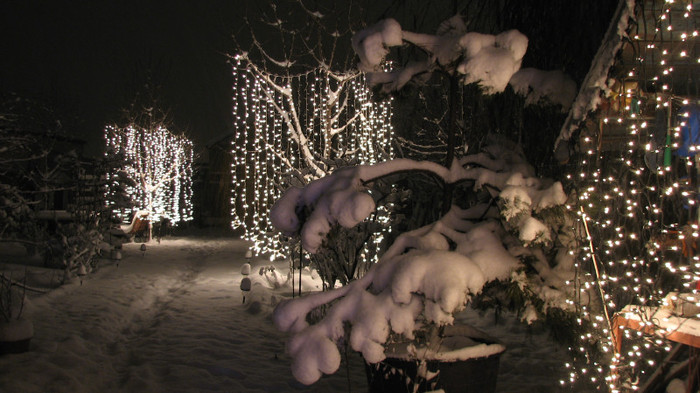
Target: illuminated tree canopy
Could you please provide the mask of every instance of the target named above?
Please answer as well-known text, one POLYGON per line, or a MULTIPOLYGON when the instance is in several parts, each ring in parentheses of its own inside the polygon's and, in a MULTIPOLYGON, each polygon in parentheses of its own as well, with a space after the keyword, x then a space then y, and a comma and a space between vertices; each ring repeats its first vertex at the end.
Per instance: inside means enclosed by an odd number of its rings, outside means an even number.
POLYGON ((336 73, 322 67, 297 75, 273 75, 258 67, 244 56, 236 56, 233 70, 234 82, 234 123, 236 132, 232 147, 234 159, 232 171, 234 190, 232 204, 233 227, 245 229, 244 239, 254 242, 255 252, 278 254, 282 249, 271 225, 268 212, 272 205, 290 185, 304 185, 331 172, 338 167, 353 163, 371 164, 392 156, 391 101, 373 102, 361 72, 336 73))
MULTIPOLYGON (((177 136, 161 125, 148 129, 133 125, 122 128, 114 126, 107 126, 105 132, 108 155, 115 155, 124 161, 121 171, 132 184, 119 184, 119 174, 107 174, 110 179, 108 197, 115 190, 120 187, 124 188, 135 204, 136 208, 148 211, 152 222, 165 218, 173 223, 192 220, 192 177, 193 143, 184 136, 177 136)), ((130 211, 119 211, 123 218, 130 216, 130 211)), ((117 205, 115 210, 121 210, 117 205)))

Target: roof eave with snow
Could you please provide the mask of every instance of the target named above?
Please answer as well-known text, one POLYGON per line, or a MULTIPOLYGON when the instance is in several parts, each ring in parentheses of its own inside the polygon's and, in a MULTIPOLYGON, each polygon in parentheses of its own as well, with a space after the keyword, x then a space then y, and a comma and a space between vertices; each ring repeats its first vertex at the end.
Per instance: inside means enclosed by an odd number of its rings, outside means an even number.
POLYGON ((592 62, 589 70, 582 84, 554 145, 555 153, 559 150, 562 142, 570 140, 573 134, 578 128, 580 123, 586 119, 589 113, 595 110, 600 103, 601 92, 608 89, 607 84, 608 74, 615 62, 615 57, 622 47, 630 18, 634 18, 635 0, 619 0, 618 6, 602 42, 592 62))

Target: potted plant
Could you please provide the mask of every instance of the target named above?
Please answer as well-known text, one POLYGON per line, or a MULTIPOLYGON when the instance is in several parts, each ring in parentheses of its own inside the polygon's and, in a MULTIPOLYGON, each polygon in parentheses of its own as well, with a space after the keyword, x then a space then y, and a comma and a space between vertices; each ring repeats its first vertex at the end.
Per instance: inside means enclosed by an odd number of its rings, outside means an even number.
MULTIPOLYGON (((475 152, 472 146, 458 146, 456 132, 459 127, 457 99, 458 84, 476 84, 486 95, 503 92, 518 71, 529 40, 514 29, 495 35, 467 32, 465 22, 458 15, 442 23, 435 36, 404 31, 397 21, 389 18, 355 34, 351 42, 369 82, 385 94, 401 89, 411 81, 427 79, 431 73, 442 75, 449 81, 447 126, 443 133, 447 146, 444 165, 430 161, 398 159, 376 164, 342 168, 305 186, 289 188, 271 209, 272 224, 288 236, 298 236, 305 251, 314 254, 328 246, 337 227, 355 228, 376 210, 378 197, 374 186, 378 180, 399 175, 423 173, 443 184, 434 188, 427 210, 437 206, 442 212, 435 221, 400 234, 365 275, 338 288, 282 302, 275 309, 273 320, 279 329, 291 334, 286 348, 292 359, 292 373, 301 383, 312 384, 324 373, 335 373, 341 361, 338 345, 344 342, 364 357, 370 371, 379 368, 380 376, 370 376, 370 387, 382 391, 421 391, 439 389, 447 391, 493 391, 502 344, 469 327, 454 326, 454 315, 472 303, 517 309, 525 322, 573 311, 568 298, 575 290, 570 283, 574 276, 574 255, 578 234, 577 215, 564 207, 567 197, 560 182, 537 177, 534 168, 526 162, 521 147, 504 139, 484 138, 475 152), (386 72, 383 65, 390 48, 408 44, 424 52, 423 59, 386 72), (460 362, 475 362, 479 379, 490 379, 483 386, 470 385, 468 373, 462 370, 452 385, 449 368, 460 362), (382 385, 393 373, 401 376, 396 385, 382 385), (465 151, 465 156, 457 157, 457 151, 465 151)), ((536 93, 546 95, 532 78, 520 78, 524 94, 536 93)))
POLYGON ((22 317, 24 308, 25 294, 23 290, 19 290, 13 287, 19 287, 23 288, 23 286, 14 282, 11 278, 2 273, 0 276, 0 355, 14 353, 22 353, 29 350, 30 341, 34 334, 33 323, 28 319, 22 317))
POLYGON ((470 301, 483 295, 492 296, 483 289, 500 287, 503 292, 515 293, 523 320, 530 322, 554 309, 568 310, 569 281, 573 276, 573 244, 575 221, 562 205, 568 200, 561 183, 536 177, 516 145, 494 137, 483 150, 454 161, 450 168, 431 162, 398 159, 373 165, 343 168, 302 188, 291 188, 277 201, 271 213, 274 225, 288 235, 299 236, 305 249, 312 254, 322 248, 326 237, 336 225, 350 228, 361 222, 375 210, 375 202, 368 190, 374 181, 395 174, 409 172, 427 172, 448 184, 466 188, 469 201, 458 201, 436 222, 401 234, 364 276, 342 287, 279 303, 274 313, 274 321, 279 329, 291 333, 287 349, 293 360, 292 370, 297 380, 307 384, 315 382, 322 374, 336 372, 341 357, 336 344, 345 341, 371 365, 393 363, 386 358, 409 360, 417 365, 413 371, 403 371, 413 384, 422 378, 431 383, 420 385, 419 389, 447 388, 437 374, 434 364, 478 359, 490 362, 504 350, 501 345, 470 329, 453 328, 454 314, 464 309, 470 301), (325 314, 313 324, 309 322, 308 313, 325 306, 325 314), (450 346, 447 354, 440 350, 446 341, 468 345, 461 347, 450 346))
POLYGON ((491 336, 468 325, 448 325, 441 328, 436 336, 426 340, 411 340, 394 342, 386 346, 386 360, 373 364, 366 364, 369 392, 402 392, 430 391, 441 389, 447 392, 491 392, 495 391, 501 353, 505 350, 505 346, 491 336))

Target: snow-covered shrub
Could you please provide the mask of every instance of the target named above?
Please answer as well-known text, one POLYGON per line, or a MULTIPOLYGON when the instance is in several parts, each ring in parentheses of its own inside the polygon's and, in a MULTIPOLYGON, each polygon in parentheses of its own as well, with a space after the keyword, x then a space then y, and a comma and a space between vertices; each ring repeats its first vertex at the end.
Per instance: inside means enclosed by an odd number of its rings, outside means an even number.
POLYGON ((54 239, 55 246, 52 251, 52 263, 72 274, 82 271, 89 273, 95 266, 95 259, 101 252, 103 236, 96 227, 88 227, 84 224, 80 223, 71 223, 60 225, 57 229, 54 239))
POLYGON ((286 274, 282 274, 278 273, 273 265, 268 266, 264 266, 260 267, 259 271, 259 275, 265 278, 268 284, 272 288, 277 289, 281 288, 289 283, 291 279, 291 271, 286 274))
POLYGON ((17 241, 21 243, 31 252, 36 252, 40 248, 42 239, 35 215, 35 207, 39 202, 39 195, 35 181, 36 176, 32 172, 32 167, 46 158, 49 153, 48 146, 42 148, 38 135, 32 132, 35 126, 34 122, 27 122, 26 107, 30 103, 14 95, 3 99, 0 103, 0 224, 0 241, 17 241))
POLYGON ((315 382, 322 374, 335 372, 341 359, 336 345, 348 335, 351 348, 362 353, 367 362, 376 363, 385 358, 384 345, 396 335, 410 340, 420 331, 430 327, 451 324, 454 319, 452 314, 465 308, 469 301, 481 294, 486 284, 497 282, 512 282, 522 299, 519 307, 525 311, 524 318, 530 322, 552 309, 566 310, 567 281, 573 277, 573 265, 567 249, 558 240, 558 235, 573 230, 563 211, 559 214, 548 214, 551 210, 560 208, 567 198, 560 183, 538 178, 515 146, 499 141, 486 146, 482 152, 456 160, 450 168, 429 162, 398 159, 374 165, 343 168, 302 188, 289 189, 274 207, 271 214, 278 228, 290 235, 300 236, 304 248, 311 253, 318 252, 334 226, 352 227, 362 222, 376 207, 367 190, 375 180, 400 172, 428 171, 448 184, 466 184, 475 190, 488 189, 492 199, 462 207, 456 204, 435 223, 400 234, 378 262, 361 278, 337 289, 283 302, 275 309, 274 320, 279 329, 291 333, 287 348, 293 359, 292 370, 298 380, 307 384, 315 382), (315 308, 329 305, 323 318, 311 325, 306 318, 315 308))
POLYGON ((77 152, 78 142, 63 133, 61 121, 57 120, 51 110, 31 101, 14 96, 0 103, 0 224, 0 242, 13 242, 24 245, 29 252, 43 254, 47 265, 65 269, 69 272, 75 272, 81 264, 89 267, 100 248, 101 232, 108 227, 108 212, 104 198, 104 178, 101 171, 107 162, 83 158, 77 152))

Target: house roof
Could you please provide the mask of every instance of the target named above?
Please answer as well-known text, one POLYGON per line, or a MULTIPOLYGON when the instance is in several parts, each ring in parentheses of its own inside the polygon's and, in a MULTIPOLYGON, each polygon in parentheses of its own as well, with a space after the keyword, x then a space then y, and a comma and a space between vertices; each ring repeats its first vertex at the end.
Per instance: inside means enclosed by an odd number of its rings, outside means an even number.
POLYGON ((692 100, 700 99, 700 43, 700 12, 694 11, 700 8, 700 1, 686 2, 682 3, 662 0, 620 0, 618 8, 574 103, 555 143, 555 152, 560 160, 568 153, 567 145, 560 142, 568 141, 590 112, 596 109, 604 92, 610 91, 612 77, 624 87, 627 82, 641 93, 669 95, 692 100))
POLYGON ((568 147, 564 142, 569 140, 573 133, 586 118, 589 112, 595 109, 600 101, 600 92, 605 90, 609 71, 615 63, 615 58, 621 47, 626 33, 630 17, 633 16, 634 0, 619 0, 618 6, 600 46, 591 64, 589 71, 581 85, 577 96, 571 108, 554 146, 555 154, 560 161, 565 161, 569 154, 568 147))

